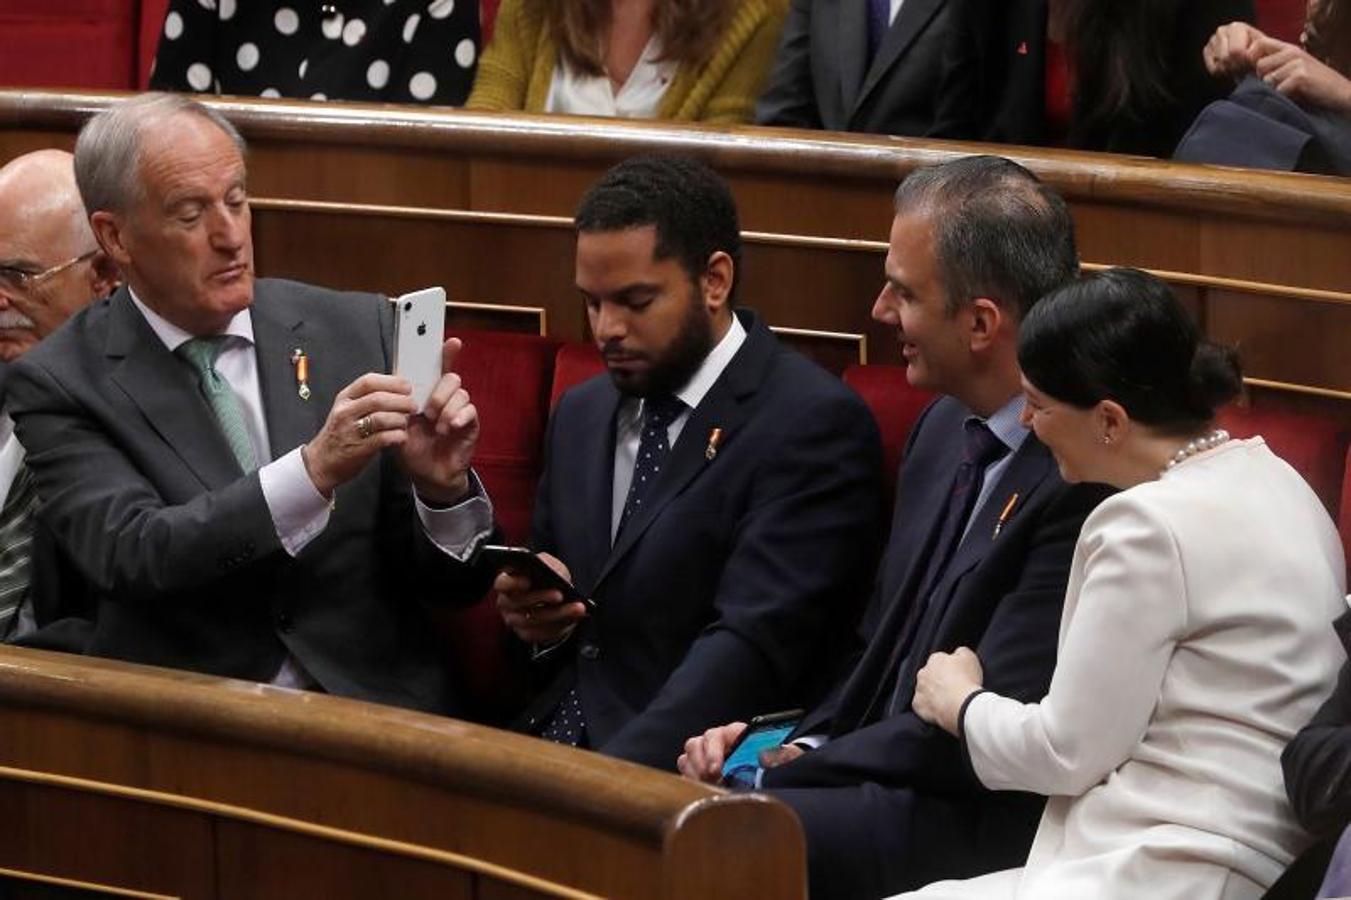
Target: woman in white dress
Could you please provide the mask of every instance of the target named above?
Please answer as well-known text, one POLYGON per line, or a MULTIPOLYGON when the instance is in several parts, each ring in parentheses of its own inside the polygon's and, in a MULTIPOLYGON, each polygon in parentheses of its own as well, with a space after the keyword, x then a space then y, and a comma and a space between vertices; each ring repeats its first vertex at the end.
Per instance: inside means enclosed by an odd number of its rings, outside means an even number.
POLYGON ((1028 399, 1024 419, 1053 452, 1067 481, 1102 481, 1122 489, 1088 517, 1075 550, 1060 633, 1059 659, 1048 694, 1040 703, 1024 704, 981 690, 981 663, 969 648, 932 656, 918 677, 914 708, 921 717, 959 736, 976 774, 988 787, 1048 794, 1049 800, 1025 867, 961 882, 938 882, 905 897, 1199 900, 1257 898, 1307 842, 1286 803, 1279 752, 1330 692, 1343 655, 1330 623, 1345 609, 1345 566, 1339 538, 1325 510, 1300 475, 1272 453, 1260 437, 1240 441, 1212 428, 1214 411, 1242 387, 1233 354, 1201 340, 1196 326, 1163 282, 1137 270, 1115 269, 1084 278, 1038 303, 1023 326, 1019 351, 1028 399))

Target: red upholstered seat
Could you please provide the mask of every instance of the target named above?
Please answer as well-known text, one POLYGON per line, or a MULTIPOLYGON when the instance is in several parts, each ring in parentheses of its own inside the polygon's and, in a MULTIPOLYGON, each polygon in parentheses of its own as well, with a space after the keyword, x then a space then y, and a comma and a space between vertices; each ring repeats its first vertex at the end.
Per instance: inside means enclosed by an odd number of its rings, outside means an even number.
MULTIPOLYGON (((481 435, 473 464, 493 502, 496 519, 512 543, 524 543, 528 538, 536 487, 542 468, 542 449, 557 341, 536 335, 450 329, 446 333, 462 338, 464 345, 455 366, 481 417, 481 435)), ((510 716, 525 686, 513 678, 506 658, 507 632, 490 595, 471 608, 444 615, 443 629, 473 715, 496 721, 510 716)))
POLYGON ((524 542, 528 536, 536 485, 542 469, 542 448, 552 386, 554 358, 558 348, 557 340, 527 334, 448 329, 448 334, 460 337, 465 342, 456 366, 480 414, 482 429, 474 465, 494 502, 497 519, 511 541, 524 542))
POLYGON ((137 86, 143 90, 148 86, 150 74, 164 26, 164 22, 170 0, 139 0, 140 11, 139 32, 137 51, 137 86))
POLYGON ((1351 436, 1351 427, 1336 419, 1276 409, 1257 409, 1232 405, 1221 410, 1217 418, 1218 425, 1226 429, 1235 437, 1262 436, 1273 451, 1303 475, 1335 520, 1341 503, 1348 440, 1351 436))
POLYGON ((893 492, 905 445, 909 434, 920 414, 936 395, 913 387, 908 383, 905 367, 886 365, 853 365, 844 371, 843 380, 859 394, 873 413, 881 432, 884 453, 885 475, 889 498, 893 492))
POLYGON ((1265 33, 1285 41, 1297 41, 1303 27, 1308 0, 1256 0, 1257 24, 1265 33))
POLYGON ((5 0, 0 5, 0 84, 12 87, 69 87, 127 89, 137 84, 135 52, 140 11, 137 0, 5 0))
POLYGON ((554 366, 554 380, 550 405, 551 410, 556 405, 559 399, 567 389, 605 371, 603 360, 594 345, 587 343, 568 343, 559 348, 554 366))

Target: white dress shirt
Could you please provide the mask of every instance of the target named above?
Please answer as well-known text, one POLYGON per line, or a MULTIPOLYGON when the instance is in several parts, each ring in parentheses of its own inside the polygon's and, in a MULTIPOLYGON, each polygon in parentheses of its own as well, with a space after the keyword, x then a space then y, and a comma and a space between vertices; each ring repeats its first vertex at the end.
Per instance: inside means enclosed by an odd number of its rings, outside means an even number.
POLYGON ((660 60, 661 47, 657 37, 653 35, 627 80, 616 94, 608 74, 592 75, 578 72, 561 58, 555 68, 545 106, 545 112, 598 116, 634 118, 655 118, 661 101, 678 68, 677 62, 660 60))
POLYGON ((889 22, 894 24, 896 18, 900 9, 903 4, 904 0, 891 0, 890 5, 890 15, 889 22))
MULTIPOLYGON (((620 405, 617 416, 612 495, 612 511, 611 532, 612 542, 616 535, 633 476, 642 431, 644 402, 639 398, 626 398, 620 405)), ((731 361, 746 339, 746 332, 734 313, 731 324, 726 334, 706 357, 689 381, 674 396, 685 404, 685 408, 670 424, 667 431, 669 446, 674 446, 689 417, 731 361)))
POLYGON ((0 412, 0 509, 3 507, 18 471, 25 457, 25 451, 15 435, 13 421, 7 412, 0 412))
MULTIPOLYGON (((317 490, 305 467, 299 446, 277 459, 272 458, 258 372, 250 311, 246 308, 235 315, 222 333, 229 336, 213 367, 227 381, 240 404, 255 458, 263 463, 258 470, 261 489, 280 542, 287 553, 294 557, 329 524, 330 502, 317 490)), ((441 550, 459 561, 465 561, 480 541, 492 530, 492 506, 476 477, 470 479, 475 489, 473 495, 450 509, 431 509, 415 496, 415 507, 425 533, 441 550)), ((170 353, 196 336, 163 318, 143 303, 129 287, 130 298, 170 353)), ((287 686, 305 686, 314 682, 289 655, 272 683, 287 686)))

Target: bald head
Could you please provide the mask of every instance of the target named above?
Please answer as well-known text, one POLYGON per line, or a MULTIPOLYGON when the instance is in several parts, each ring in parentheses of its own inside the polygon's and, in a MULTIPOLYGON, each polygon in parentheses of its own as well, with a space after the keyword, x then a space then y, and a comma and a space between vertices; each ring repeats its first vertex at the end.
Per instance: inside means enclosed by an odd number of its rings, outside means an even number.
POLYGON ((72 313, 112 287, 112 275, 107 261, 100 252, 58 271, 52 270, 98 249, 76 187, 72 155, 62 150, 41 150, 18 157, 0 168, 0 359, 11 361, 67 319, 72 313))

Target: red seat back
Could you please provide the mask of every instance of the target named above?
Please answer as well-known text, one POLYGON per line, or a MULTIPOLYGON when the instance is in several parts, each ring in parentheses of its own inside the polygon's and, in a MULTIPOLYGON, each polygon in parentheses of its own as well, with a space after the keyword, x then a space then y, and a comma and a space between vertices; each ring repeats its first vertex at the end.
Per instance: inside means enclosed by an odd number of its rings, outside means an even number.
POLYGON ((553 362, 559 342, 533 334, 448 329, 446 334, 460 337, 465 343, 455 366, 480 414, 481 432, 474 464, 492 499, 498 521, 511 542, 521 543, 527 539, 537 483, 542 470, 542 449, 552 384, 553 362))
POLYGON ((872 412, 881 432, 884 453, 885 477, 889 498, 893 495, 905 445, 911 430, 921 413, 936 396, 932 393, 912 387, 907 380, 905 367, 888 365, 852 365, 845 370, 842 380, 860 395, 872 412))
POLYGON ((1257 26, 1269 35, 1285 41, 1293 42, 1297 41, 1302 31, 1306 13, 1307 0, 1256 0, 1257 26))
MULTIPOLYGON (((542 469, 542 449, 557 341, 536 335, 447 328, 447 335, 459 336, 465 343, 455 365, 480 415, 481 433, 473 464, 493 502, 495 518, 510 542, 523 544, 528 538, 536 488, 542 469)), ((440 614, 441 631, 448 645, 453 668, 464 691, 468 714, 487 721, 503 722, 510 718, 521 701, 525 687, 514 674, 506 653, 509 640, 491 593, 472 607, 440 614)))
POLYGON ((1278 409, 1259 409, 1232 405, 1221 409, 1216 422, 1235 437, 1244 438, 1261 434, 1271 450, 1302 474, 1335 519, 1341 504, 1347 444, 1351 427, 1331 418, 1278 409))
POLYGON ((603 360, 594 345, 587 343, 568 343, 560 347, 555 360, 553 389, 550 401, 550 409, 556 406, 563 393, 568 389, 605 371, 603 360))
POLYGON ((65 87, 127 89, 136 85, 135 49, 140 6, 132 0, 4 0, 0 5, 0 84, 10 87, 65 87))

